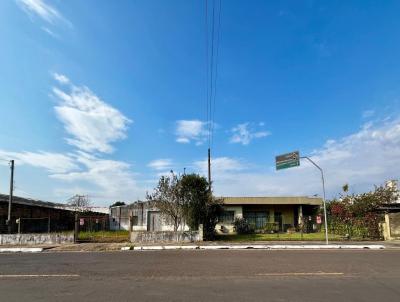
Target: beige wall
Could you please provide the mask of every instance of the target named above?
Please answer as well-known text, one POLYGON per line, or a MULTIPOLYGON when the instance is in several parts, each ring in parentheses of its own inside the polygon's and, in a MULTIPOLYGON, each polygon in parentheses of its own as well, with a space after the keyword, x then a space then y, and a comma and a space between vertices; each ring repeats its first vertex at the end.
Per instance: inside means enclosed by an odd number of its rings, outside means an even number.
MULTIPOLYGON (((296 205, 283 205, 281 206, 278 205, 274 206, 274 212, 281 212, 282 214, 282 223, 285 224, 294 224, 294 212, 296 205)), ((272 212, 272 220, 274 219, 273 214, 272 212)), ((273 222, 275 221, 270 221, 273 222)))

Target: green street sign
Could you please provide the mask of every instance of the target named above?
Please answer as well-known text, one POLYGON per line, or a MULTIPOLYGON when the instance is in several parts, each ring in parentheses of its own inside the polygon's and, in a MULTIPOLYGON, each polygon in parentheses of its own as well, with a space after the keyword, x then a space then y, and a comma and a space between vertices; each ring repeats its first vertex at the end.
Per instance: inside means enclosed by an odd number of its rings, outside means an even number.
POLYGON ((294 151, 296 152, 293 152, 277 156, 276 157, 276 170, 287 169, 287 168, 296 167, 300 165, 300 160, 299 151, 294 151))

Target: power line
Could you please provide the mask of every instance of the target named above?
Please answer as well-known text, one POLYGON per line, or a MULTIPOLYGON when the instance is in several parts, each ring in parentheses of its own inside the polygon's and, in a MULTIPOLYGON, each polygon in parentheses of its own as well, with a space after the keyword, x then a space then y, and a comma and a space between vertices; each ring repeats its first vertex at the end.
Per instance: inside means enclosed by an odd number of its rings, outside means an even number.
POLYGON ((218 70, 219 47, 220 43, 220 36, 221 20, 222 0, 219 0, 218 22, 217 33, 216 49, 215 70, 215 74, 214 81, 215 81, 214 85, 213 104, 212 109, 213 107, 211 122, 211 148, 213 145, 213 138, 215 121, 216 101, 217 88, 218 70))
POLYGON ((222 0, 211 0, 212 4, 211 21, 209 14, 210 6, 207 0, 205 0, 205 7, 206 51, 206 123, 208 146, 208 179, 211 191, 211 147, 213 142, 215 119, 216 98, 217 88, 218 65, 219 53, 221 20, 222 0), (215 5, 219 4, 218 7, 215 5), (219 1, 219 3, 215 2, 219 1))
POLYGON ((208 130, 208 143, 209 149, 211 146, 211 139, 212 133, 211 133, 212 109, 213 92, 214 92, 213 88, 214 80, 213 76, 214 68, 214 46, 215 26, 215 0, 213 0, 212 15, 211 36, 211 49, 210 70, 210 93, 208 103, 209 101, 209 111, 208 130))
POLYGON ((206 0, 205 10, 206 40, 206 116, 207 130, 208 148, 212 146, 215 122, 216 95, 217 91, 218 64, 219 58, 219 48, 221 32, 221 22, 222 0, 212 0, 212 7, 208 4, 208 0, 206 0), (212 10, 210 14, 208 10, 212 10))
POLYGON ((7 159, 0 158, 1 161, 4 161, 10 163, 11 160, 7 160, 7 159))
POLYGON ((206 120, 207 126, 208 128, 209 114, 209 60, 208 56, 209 48, 208 42, 209 42, 208 14, 208 0, 206 0, 205 3, 205 32, 206 60, 206 120))

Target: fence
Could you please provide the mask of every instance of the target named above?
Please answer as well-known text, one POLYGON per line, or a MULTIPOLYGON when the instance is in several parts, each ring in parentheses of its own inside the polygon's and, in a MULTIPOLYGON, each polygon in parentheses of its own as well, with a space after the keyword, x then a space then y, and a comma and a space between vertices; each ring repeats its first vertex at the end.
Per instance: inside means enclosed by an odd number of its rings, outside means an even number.
POLYGON ((110 220, 108 216, 96 216, 98 215, 90 216, 81 216, 77 214, 75 220, 75 241, 78 242, 124 242, 129 240, 129 230, 114 230, 110 229, 110 220))
MULTIPOLYGON (((27 233, 53 233, 58 232, 73 231, 74 225, 73 217, 68 218, 56 219, 48 216, 46 217, 34 217, 36 218, 28 217, 23 217, 13 218, 11 222, 11 233, 15 234, 16 233, 20 234, 27 233)), ((9 233, 8 226, 6 219, 0 219, 0 233, 4 234, 9 233)))

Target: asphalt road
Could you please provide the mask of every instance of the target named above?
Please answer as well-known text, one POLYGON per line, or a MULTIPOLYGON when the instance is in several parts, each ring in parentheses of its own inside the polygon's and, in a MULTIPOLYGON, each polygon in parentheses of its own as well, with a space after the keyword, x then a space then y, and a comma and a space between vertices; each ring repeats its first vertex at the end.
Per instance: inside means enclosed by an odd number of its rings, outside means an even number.
POLYGON ((214 251, 165 251, 89 253, 67 252, 32 254, 0 254, 0 302, 27 301, 172 301, 359 301, 400 301, 400 250, 362 251, 271 251, 249 250, 241 251, 218 250, 214 251))

